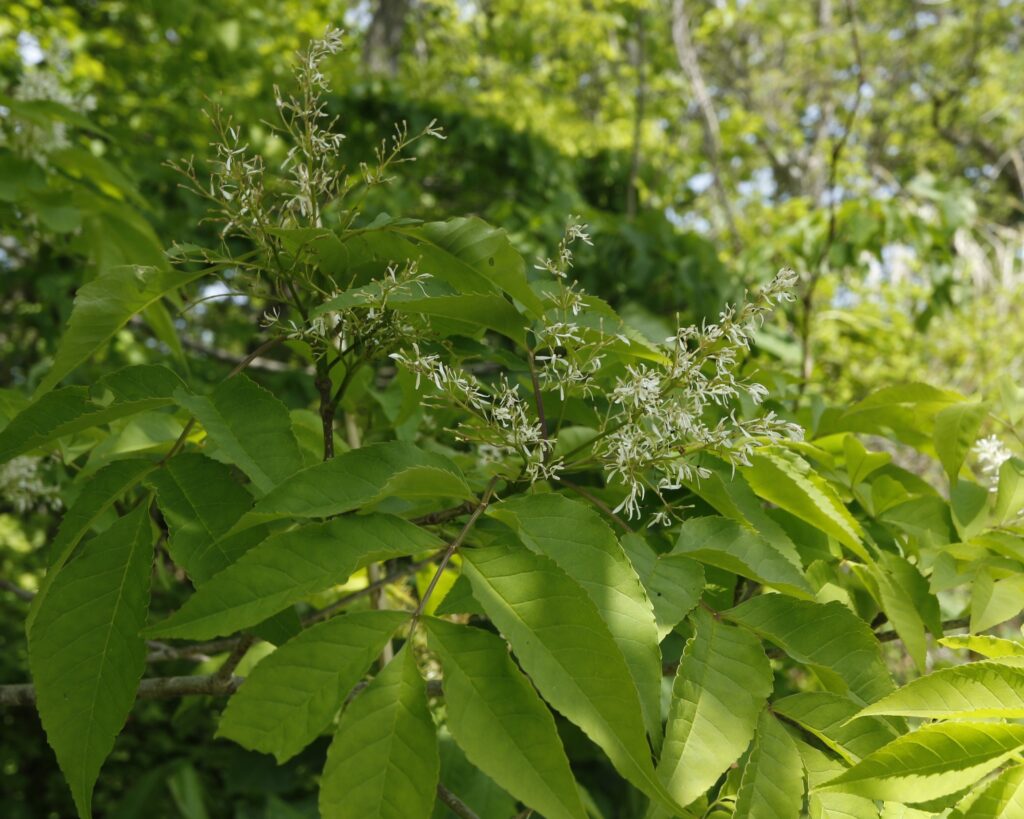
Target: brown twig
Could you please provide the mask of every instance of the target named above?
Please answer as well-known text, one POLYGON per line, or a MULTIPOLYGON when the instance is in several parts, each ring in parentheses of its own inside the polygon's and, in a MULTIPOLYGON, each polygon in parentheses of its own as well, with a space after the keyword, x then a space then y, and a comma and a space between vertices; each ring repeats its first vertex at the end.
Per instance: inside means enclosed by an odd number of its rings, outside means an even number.
POLYGON ((230 679, 247 652, 256 640, 256 638, 250 635, 246 635, 239 639, 221 666, 213 676, 219 680, 224 681, 230 679))
POLYGON ((180 646, 173 646, 157 641, 148 641, 149 652, 146 662, 153 662, 172 661, 184 659, 192 659, 202 662, 208 660, 214 655, 233 650, 242 638, 238 637, 232 637, 203 643, 180 646))
POLYGON ((437 796, 454 814, 462 819, 479 819, 478 815, 456 795, 449 790, 442 784, 438 783, 437 788, 437 796))
POLYGON ((856 67, 856 86, 853 104, 849 109, 842 133, 833 144, 829 164, 826 192, 828 197, 828 227, 825 241, 815 261, 810 268, 806 287, 801 298, 802 309, 799 330, 799 337, 801 348, 801 380, 798 390, 802 397, 813 371, 813 358, 810 339, 812 327, 813 304, 815 292, 838 232, 838 217, 836 205, 836 182, 839 162, 848 142, 861 107, 865 82, 864 59, 859 37, 855 0, 845 0, 850 26, 850 33, 856 67))
MULTIPOLYGON (((188 696, 229 696, 239 689, 245 678, 236 675, 218 679, 216 674, 202 675, 143 678, 137 691, 137 699, 143 700, 154 699, 171 699, 188 696)), ((0 685, 0 706, 33 706, 36 702, 36 694, 34 684, 0 685)), ((441 680, 427 680, 426 685, 428 697, 439 697, 443 695, 441 680)), ((352 698, 368 684, 364 680, 355 686, 348 699, 352 698)))
MULTIPOLYGON (((952 630, 965 628, 969 628, 970 622, 970 617, 961 617, 948 620, 942 622, 942 629, 943 633, 952 630)), ((901 639, 900 635, 895 631, 884 631, 875 635, 879 642, 887 642, 896 641, 901 639)))
POLYGON ((440 551, 425 559, 414 562, 402 567, 356 591, 352 592, 302 620, 304 627, 329 618, 335 612, 385 586, 389 585, 410 575, 442 556, 446 552, 440 551))
POLYGON ((474 507, 472 502, 467 501, 457 506, 424 515, 420 517, 412 519, 411 522, 417 525, 422 526, 441 524, 453 519, 472 512, 474 507))
POLYGON ((12 593, 20 599, 26 602, 31 602, 35 596, 31 591, 24 589, 13 582, 4 578, 0 578, 0 588, 4 589, 12 593))
MULTIPOLYGON (((137 699, 165 699, 197 695, 209 695, 222 696, 232 694, 243 681, 243 677, 233 676, 220 679, 215 675, 186 676, 151 678, 145 678, 141 680, 137 694, 137 699)), ((30 706, 35 704, 36 700, 35 688, 32 684, 0 685, 0 706, 30 706)))

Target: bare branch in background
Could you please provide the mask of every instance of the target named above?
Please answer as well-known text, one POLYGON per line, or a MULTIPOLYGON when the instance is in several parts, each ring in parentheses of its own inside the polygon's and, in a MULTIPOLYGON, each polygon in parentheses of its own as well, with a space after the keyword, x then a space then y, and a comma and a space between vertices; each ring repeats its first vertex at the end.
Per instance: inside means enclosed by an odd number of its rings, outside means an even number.
POLYGON ((672 7, 672 34, 679 64, 690 82, 700 112, 708 156, 712 169, 712 183, 727 225, 734 251, 739 251, 740 243, 736 220, 730 199, 724 185, 721 163, 721 139, 719 121, 701 69, 691 34, 684 0, 674 0, 672 7))
POLYGON ((798 331, 801 349, 801 371, 800 392, 804 390, 811 375, 814 363, 810 337, 812 328, 813 304, 816 289, 826 264, 837 234, 837 199, 836 188, 838 167, 858 116, 863 98, 863 90, 865 82, 864 59, 859 37, 855 0, 846 0, 850 37, 854 58, 854 72, 856 84, 853 103, 849 108, 841 133, 833 143, 829 160, 827 182, 825 190, 828 203, 828 226, 825 240, 814 263, 809 268, 807 281, 801 299, 802 307, 798 331))
POLYGON ((634 99, 634 116, 631 157, 627 185, 626 217, 631 220, 635 218, 638 208, 638 197, 637 182, 641 163, 643 124, 646 105, 646 13, 641 9, 637 14, 636 35, 631 48, 631 60, 636 73, 636 87, 634 99))

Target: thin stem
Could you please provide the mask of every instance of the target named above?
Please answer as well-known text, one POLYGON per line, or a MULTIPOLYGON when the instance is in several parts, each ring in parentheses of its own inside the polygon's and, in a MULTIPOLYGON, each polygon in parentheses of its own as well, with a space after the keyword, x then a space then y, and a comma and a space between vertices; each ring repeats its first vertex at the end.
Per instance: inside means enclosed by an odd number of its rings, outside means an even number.
POLYGON ((439 782, 437 788, 437 796, 454 814, 462 819, 479 819, 478 815, 458 797, 439 782))
POLYGON ((414 562, 402 567, 379 579, 370 583, 365 587, 346 595, 317 612, 303 619, 303 625, 307 626, 329 618, 335 612, 347 606, 355 601, 371 594, 375 591, 405 578, 443 556, 444 551, 439 551, 425 559, 414 562))
POLYGON ((538 418, 541 430, 542 439, 548 442, 548 430, 544 406, 533 351, 529 350, 527 355, 533 391, 534 393, 538 418))
POLYGON ((438 567, 416 609, 413 615, 410 630, 410 635, 414 632, 420 618, 444 570, 455 552, 462 544, 472 528, 486 509, 491 499, 498 477, 494 476, 489 482, 480 501, 459 533, 444 552, 438 567))
POLYGON ((221 667, 215 672, 214 677, 223 682, 229 680, 251 646, 256 642, 256 638, 251 635, 245 635, 235 645, 221 667))

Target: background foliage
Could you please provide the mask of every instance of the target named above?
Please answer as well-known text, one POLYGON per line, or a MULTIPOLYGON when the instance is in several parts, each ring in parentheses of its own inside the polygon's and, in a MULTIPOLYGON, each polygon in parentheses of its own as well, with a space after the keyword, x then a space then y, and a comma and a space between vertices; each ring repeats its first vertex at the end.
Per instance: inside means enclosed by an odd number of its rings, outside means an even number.
MULTIPOLYGON (((1024 148, 1020 3, 758 2, 280 2, 13 2, 0 11, 0 422, 6 424, 56 382, 91 388, 74 401, 130 402, 130 387, 102 380, 129 366, 166 365, 183 380, 148 386, 140 415, 110 411, 83 425, 38 431, 7 427, 5 441, 31 444, 0 468, 0 676, 5 683, 30 680, 24 625, 28 602, 61 550, 61 518, 110 471, 164 458, 193 415, 213 440, 212 414, 240 398, 217 386, 259 342, 270 295, 231 265, 194 285, 183 275, 108 340, 52 369, 78 289, 128 264, 188 272, 198 266, 166 267, 165 248, 218 247, 218 227, 167 162, 194 156, 203 179, 218 131, 200 111, 220 108, 242 129, 241 140, 279 168, 289 147, 265 122, 276 120, 273 86, 289 84, 294 52, 333 24, 347 28, 346 48, 323 63, 349 163, 365 158, 404 119, 414 135, 436 118, 448 139, 416 141, 392 184, 371 187, 361 205, 367 224, 377 213, 435 222, 471 215, 507 231, 509 252, 528 260, 555 254, 570 213, 588 225, 592 245, 576 242, 571 275, 622 315, 635 341, 661 342, 681 324, 708 322, 787 266, 797 272, 796 295, 761 326, 740 371, 771 390, 770 408, 807 429, 807 442, 762 451, 735 473, 719 459, 698 461, 712 476, 685 484, 671 500, 687 521, 666 533, 604 515, 652 599, 667 675, 661 685, 669 729, 661 755, 698 753, 684 726, 727 718, 686 688, 733 654, 758 672, 719 680, 718 694, 740 718, 735 736, 698 760, 707 768, 692 797, 708 815, 756 812, 770 764, 799 757, 811 787, 823 783, 908 730, 904 718, 937 720, 921 742, 972 748, 980 761, 974 779, 940 774, 918 793, 892 772, 915 761, 896 748, 878 769, 843 774, 857 786, 813 792, 800 806, 812 815, 895 813, 898 798, 939 814, 993 770, 969 798, 1010 806, 1022 779, 1018 767, 998 768, 1022 746, 1013 721, 999 737, 949 721, 948 690, 971 692, 968 716, 1020 718, 1013 644, 938 637, 953 630, 1014 636, 1020 610, 1019 451, 1022 304, 1024 148), (853 636, 842 657, 828 652, 827 641, 779 632, 817 605, 853 636), (688 531, 708 517, 753 531, 739 555, 735 530, 688 531), (877 708, 862 736, 845 725, 852 703, 877 708), (931 685, 888 690, 945 667, 931 685), (670 600, 689 584, 705 596, 670 600)), ((222 696, 136 702, 97 783, 93 810, 103 816, 313 816, 330 736, 317 736, 277 767, 270 757, 214 736, 225 706, 222 696)), ((462 418, 441 411, 425 426, 412 373, 394 377, 379 349, 384 376, 361 375, 339 411, 366 443, 396 439, 445 453, 479 499, 490 473, 445 431, 462 418)), ((216 440, 236 490, 249 481, 261 494, 322 454, 313 358, 302 337, 260 357, 248 373, 288 410, 291 460, 267 468, 216 440)), ((4 708, 0 791, 10 816, 73 816, 73 802, 33 708, 4 708)), ((647 800, 563 710, 558 737, 596 816, 641 816, 647 800)), ((474 756, 451 724, 440 733, 440 779, 482 816, 513 816, 517 800, 466 760, 474 756)), ((181 606, 199 575, 162 552, 152 580, 152 610, 168 614, 181 606)), ((593 462, 572 479, 587 494, 558 490, 596 509, 617 507, 624 492, 593 462)), ((501 550, 503 537, 529 541, 516 517, 491 511, 479 529, 480 545, 501 550)), ((307 616, 369 582, 362 569, 345 585, 329 584, 293 600, 307 616)), ((227 651, 147 665, 146 676, 212 673, 227 651)), ((529 387, 523 340, 494 355, 489 360, 529 387)), ((461 580, 445 597, 453 614, 475 611, 481 591, 461 580)), ((391 604, 410 609, 433 573, 425 569, 391 604)), ((491 609, 484 605, 545 698, 551 695, 491 609)), ((444 626, 426 628, 434 662, 446 663, 444 626)), ((565 413, 567 433, 594 423, 574 404, 565 413)), ((142 495, 90 523, 101 534, 142 495)), ((233 260, 252 250, 252 237, 240 236, 222 250, 233 260)), ((604 379, 609 391, 633 360, 624 353, 604 379)), ((472 363, 488 358, 467 342, 451 360, 472 363)), ((261 642, 240 661, 244 676, 266 652, 261 642)), ((174 511, 162 507, 162 528, 174 537, 174 511)), ((339 453, 353 442, 344 422, 337 431, 339 453)))

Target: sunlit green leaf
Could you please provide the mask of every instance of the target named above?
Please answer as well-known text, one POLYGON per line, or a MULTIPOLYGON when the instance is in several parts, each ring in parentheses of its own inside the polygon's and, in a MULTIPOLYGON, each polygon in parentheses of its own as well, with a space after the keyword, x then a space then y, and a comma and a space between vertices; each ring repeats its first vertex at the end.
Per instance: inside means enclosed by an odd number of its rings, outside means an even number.
POLYGON ((431 645, 441 659, 448 728, 470 761, 525 804, 552 819, 582 819, 585 815, 553 718, 528 681, 512 662, 502 639, 484 631, 431 619, 426 621, 431 645))
POLYGON ((747 631, 721 622, 702 608, 695 613, 696 633, 687 644, 675 678, 662 755, 657 772, 679 804, 689 805, 714 783, 726 768, 738 759, 753 739, 759 713, 772 689, 771 669, 759 640, 747 631))
POLYGON ((319 804, 323 819, 352 819, 359 817, 378 819, 406 819, 429 816, 433 807, 439 771, 439 758, 435 728, 428 709, 425 688, 410 647, 405 647, 344 711, 329 750, 320 785, 319 804))
POLYGON ((371 610, 338 616, 308 628, 257 664, 242 686, 229 701, 218 726, 218 735, 231 739, 249 749, 273 754, 281 764, 293 757, 321 733, 341 706, 342 702, 378 656, 391 636, 408 617, 404 612, 371 610))
POLYGON ((271 536, 246 552, 235 562, 200 586, 176 613, 145 631, 152 636, 206 639, 230 634, 253 625, 312 594, 346 581, 353 572, 371 562, 413 554, 440 546, 438 538, 418 527, 394 516, 376 515, 338 518, 323 524, 311 524, 271 536))
POLYGON ((473 584, 474 594, 495 624, 507 638, 522 665, 540 691, 553 706, 582 729, 604 751, 620 773, 642 791, 674 810, 678 809, 657 778, 646 739, 641 707, 627 664, 593 602, 552 560, 524 549, 514 550, 503 545, 466 551, 463 556, 463 570, 473 584))

